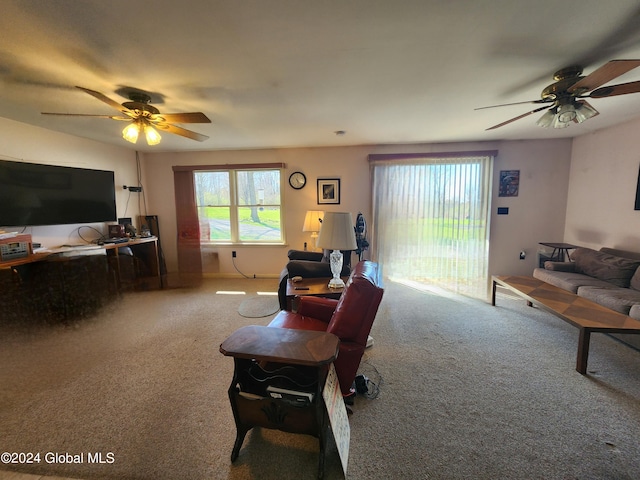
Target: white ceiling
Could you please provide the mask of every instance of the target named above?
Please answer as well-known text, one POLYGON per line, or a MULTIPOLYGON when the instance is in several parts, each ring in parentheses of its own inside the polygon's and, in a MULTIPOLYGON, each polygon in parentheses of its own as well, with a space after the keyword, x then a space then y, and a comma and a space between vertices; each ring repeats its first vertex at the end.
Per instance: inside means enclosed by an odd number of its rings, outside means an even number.
MULTIPOLYGON (((577 136, 640 116, 640 94, 589 100, 601 114, 581 124, 558 130, 536 127, 540 112, 490 132, 484 129, 533 109, 540 105, 519 105, 476 111, 477 107, 537 99, 557 69, 581 62, 586 74, 610 60, 640 58, 640 3, 630 0, 265 0, 0 0, 0 116, 58 131, 142 150, 178 151, 278 147, 551 138, 577 136), (156 107, 166 113, 203 111, 213 123, 180 125, 211 137, 202 143, 166 133, 160 146, 130 145, 121 138, 122 122, 98 118, 46 116, 39 112, 118 114, 105 104, 73 86, 77 85, 99 91, 120 103, 128 100, 115 92, 125 86, 158 93, 156 107)), ((618 83, 640 80, 640 67, 611 82, 618 83)))

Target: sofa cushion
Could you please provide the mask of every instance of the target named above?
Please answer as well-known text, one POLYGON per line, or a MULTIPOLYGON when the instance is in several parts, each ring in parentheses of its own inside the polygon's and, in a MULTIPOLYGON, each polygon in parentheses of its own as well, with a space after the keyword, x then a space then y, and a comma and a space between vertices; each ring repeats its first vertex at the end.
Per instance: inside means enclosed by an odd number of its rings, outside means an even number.
POLYGON ((630 288, 634 289, 635 290, 640 291, 640 266, 636 271, 632 277, 630 281, 630 288))
POLYGON ((547 270, 557 271, 570 272, 575 272, 575 262, 560 262, 544 261, 544 268, 547 270))
POLYGON ((278 314, 269 324, 268 327, 284 328, 308 330, 321 331, 326 331, 328 324, 322 320, 297 314, 290 311, 282 310, 278 314))
POLYGON ((540 268, 535 268, 533 272, 533 276, 538 279, 555 286, 573 293, 577 293, 578 287, 583 286, 592 286, 604 288, 616 288, 616 285, 584 274, 568 272, 547 270, 540 268))
POLYGON ((640 265, 640 260, 635 260, 617 256, 604 252, 600 252, 586 248, 577 248, 571 255, 572 260, 576 263, 575 271, 613 284, 619 287, 628 288, 632 277, 640 265))
POLYGON ((631 307, 628 315, 633 318, 639 320, 640 320, 640 304, 636 304, 631 307))
POLYGON ((580 286, 577 291, 578 296, 585 298, 606 307, 623 314, 628 315, 632 306, 636 304, 640 304, 640 291, 633 290, 628 288, 605 288, 589 286, 580 286))
POLYGON ((624 258, 640 261, 640 252, 635 252, 624 250, 616 249, 607 247, 603 247, 598 251, 605 253, 624 258))

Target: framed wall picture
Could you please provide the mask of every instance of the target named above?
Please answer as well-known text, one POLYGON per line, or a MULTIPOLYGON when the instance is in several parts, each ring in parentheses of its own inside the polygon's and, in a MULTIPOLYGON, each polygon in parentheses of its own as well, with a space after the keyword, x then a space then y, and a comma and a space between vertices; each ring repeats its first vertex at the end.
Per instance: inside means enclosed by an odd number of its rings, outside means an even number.
POLYGON ((340 179, 317 179, 317 204, 340 204, 340 179))
POLYGON ((499 197, 514 197, 518 196, 519 186, 520 170, 500 170, 499 187, 499 197))

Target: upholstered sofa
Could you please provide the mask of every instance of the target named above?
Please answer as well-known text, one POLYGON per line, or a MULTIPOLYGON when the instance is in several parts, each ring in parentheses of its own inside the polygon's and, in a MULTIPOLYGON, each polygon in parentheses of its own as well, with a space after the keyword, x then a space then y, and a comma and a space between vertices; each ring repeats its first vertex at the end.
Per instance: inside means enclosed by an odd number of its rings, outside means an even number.
MULTIPOLYGON (((332 274, 329 261, 329 252, 315 252, 299 250, 289 250, 288 255, 289 261, 281 273, 279 279, 278 297, 280 308, 283 310, 287 308, 286 293, 287 280, 296 276, 300 276, 304 278, 331 278, 332 274)), ((341 277, 349 276, 351 269, 351 251, 343 251, 343 268, 341 273, 341 277)))
POLYGON ((618 312, 640 320, 640 253, 603 247, 598 251, 587 248, 578 248, 571 253, 570 262, 545 262, 544 267, 534 269, 533 276, 545 282, 566 290, 618 312))
POLYGON ((301 296, 296 313, 284 309, 270 322, 269 327, 324 331, 335 334, 340 340, 339 352, 334 364, 343 395, 347 396, 353 393, 351 388, 367 344, 368 337, 383 295, 377 263, 369 261, 361 261, 354 268, 349 277, 339 300, 310 296, 301 296))

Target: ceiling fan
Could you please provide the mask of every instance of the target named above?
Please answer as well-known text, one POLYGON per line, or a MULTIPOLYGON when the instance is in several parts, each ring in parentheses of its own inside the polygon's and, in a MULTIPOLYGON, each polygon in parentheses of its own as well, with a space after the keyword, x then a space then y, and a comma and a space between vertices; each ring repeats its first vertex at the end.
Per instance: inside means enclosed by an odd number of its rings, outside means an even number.
POLYGON ((162 113, 155 107, 149 104, 151 98, 147 93, 133 90, 128 93, 130 101, 120 104, 99 92, 78 86, 77 88, 100 100, 123 114, 124 115, 102 115, 41 112, 45 115, 83 116, 88 117, 106 118, 129 122, 123 131, 123 139, 135 144, 140 133, 144 133, 148 144, 153 145, 160 143, 161 137, 157 129, 202 142, 210 137, 182 128, 172 123, 211 123, 210 119, 203 113, 199 112, 181 113, 162 113))
POLYGON ((531 103, 545 105, 488 128, 485 130, 493 130, 543 110, 547 110, 535 124, 543 127, 564 128, 573 123, 580 123, 599 114, 584 98, 601 98, 640 92, 640 81, 632 82, 609 86, 600 87, 610 81, 639 66, 640 60, 612 60, 587 76, 581 76, 583 68, 579 66, 567 67, 556 72, 553 78, 556 82, 547 86, 541 93, 541 99, 537 100, 520 102, 477 108, 476 110, 505 106, 531 103))

